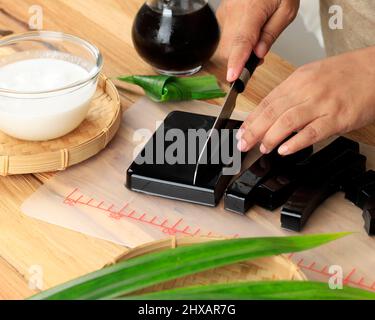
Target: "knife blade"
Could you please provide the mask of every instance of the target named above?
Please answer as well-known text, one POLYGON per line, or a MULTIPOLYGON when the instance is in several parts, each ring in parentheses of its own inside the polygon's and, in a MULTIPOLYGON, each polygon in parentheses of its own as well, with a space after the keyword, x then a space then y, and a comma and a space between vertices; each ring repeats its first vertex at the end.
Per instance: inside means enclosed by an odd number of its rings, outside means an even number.
POLYGON ((261 60, 252 52, 240 76, 236 81, 232 83, 230 90, 228 93, 220 113, 219 114, 216 119, 213 126, 210 130, 208 136, 202 149, 199 155, 194 174, 193 184, 196 185, 200 172, 206 163, 207 159, 208 152, 208 148, 211 143, 213 134, 217 131, 224 129, 228 122, 232 114, 235 107, 238 94, 242 93, 245 89, 248 82, 255 71, 261 60))

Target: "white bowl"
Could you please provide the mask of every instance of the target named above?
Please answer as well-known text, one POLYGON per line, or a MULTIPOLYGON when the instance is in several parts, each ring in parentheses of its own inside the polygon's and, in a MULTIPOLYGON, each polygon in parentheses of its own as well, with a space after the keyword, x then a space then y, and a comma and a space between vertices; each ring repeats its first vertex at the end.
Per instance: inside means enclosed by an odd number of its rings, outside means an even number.
POLYGON ((54 139, 63 136, 78 127, 87 115, 91 101, 96 91, 98 79, 103 63, 102 56, 97 48, 91 44, 77 37, 57 32, 41 31, 43 32, 31 32, 3 38, 0 42, 0 130, 11 136, 25 140, 38 141, 54 139))

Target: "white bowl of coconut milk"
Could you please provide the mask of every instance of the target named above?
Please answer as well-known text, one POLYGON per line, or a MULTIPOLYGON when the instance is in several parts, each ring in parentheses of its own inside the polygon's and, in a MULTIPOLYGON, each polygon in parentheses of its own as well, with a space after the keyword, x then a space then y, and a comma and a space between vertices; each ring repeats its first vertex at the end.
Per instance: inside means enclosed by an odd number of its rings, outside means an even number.
POLYGON ((0 130, 13 137, 24 140, 39 141, 54 139, 63 136, 77 128, 87 116, 91 101, 95 93, 99 76, 103 63, 102 57, 98 49, 90 43, 74 36, 57 32, 40 31, 42 32, 31 32, 3 38, 0 42, 0 130))

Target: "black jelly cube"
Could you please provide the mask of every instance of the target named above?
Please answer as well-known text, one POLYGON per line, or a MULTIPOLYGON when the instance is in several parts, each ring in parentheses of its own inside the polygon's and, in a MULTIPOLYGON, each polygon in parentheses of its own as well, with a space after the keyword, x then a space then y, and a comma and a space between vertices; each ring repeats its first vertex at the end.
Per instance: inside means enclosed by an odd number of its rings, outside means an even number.
POLYGON ((360 192, 358 197, 357 206, 362 209, 364 208, 366 203, 370 201, 371 199, 375 198, 375 182, 374 184, 368 185, 362 188, 360 192))
POLYGON ((363 216, 364 222, 365 222, 364 227, 366 231, 369 235, 375 235, 375 198, 371 198, 373 199, 368 200, 364 206, 363 216))
POLYGON ((371 170, 368 171, 354 178, 348 183, 347 184, 344 189, 345 193, 345 198, 352 202, 361 208, 363 207, 363 197, 362 200, 360 199, 362 191, 362 190, 367 188, 371 185, 375 185, 375 171, 371 170), (362 202, 362 204, 359 203, 362 202))
POLYGON ((366 161, 366 157, 352 151, 348 151, 338 157, 325 163, 323 168, 318 169, 319 172, 314 171, 310 179, 306 180, 296 189, 282 209, 281 214, 281 223, 282 227, 288 229, 296 231, 300 231, 303 227, 311 215, 319 205, 334 193, 340 190, 340 185, 345 181, 352 178, 354 174, 365 169, 366 161), (326 176, 319 174, 320 171, 329 172, 326 176))
POLYGON ((270 175, 272 171, 272 155, 265 155, 260 158, 252 165, 241 174, 228 188, 225 193, 224 198, 224 205, 225 209, 235 212, 244 214, 254 203, 254 199, 251 195, 255 187, 270 175))
POLYGON ((257 187, 271 176, 277 173, 295 165, 295 164, 307 158, 313 151, 313 147, 311 146, 300 151, 292 155, 283 157, 278 154, 277 148, 268 155, 264 155, 257 160, 236 179, 227 189, 224 196, 224 205, 225 209, 242 214, 246 213, 251 206, 254 205, 256 199, 259 199, 260 195, 256 191, 257 187))
MULTIPOLYGON (((233 176, 223 174, 223 169, 226 165, 222 163, 206 165, 202 179, 196 184, 194 184, 194 176, 199 150, 195 150, 196 158, 189 162, 187 151, 185 162, 170 164, 166 162, 162 163, 158 163, 156 153, 158 150, 164 152, 173 142, 166 139, 165 133, 170 129, 180 129, 184 133, 185 137, 190 129, 203 129, 207 131, 211 129, 216 119, 215 117, 179 111, 175 111, 170 113, 165 119, 162 126, 160 126, 141 152, 137 157, 142 157, 146 150, 152 150, 153 154, 153 161, 150 163, 141 163, 141 161, 134 161, 127 171, 126 187, 134 191, 152 195, 210 206, 216 206, 233 176), (159 141, 157 137, 161 137, 165 140, 159 141)), ((233 131, 241 126, 242 122, 234 120, 229 120, 227 127, 231 133, 227 139, 230 141, 224 141, 220 140, 220 143, 229 143, 229 149, 234 150, 235 146, 233 136, 233 131)), ((184 150, 190 150, 189 139, 185 139, 186 146, 184 150)))
POLYGON ((375 235, 375 208, 371 208, 373 209, 365 209, 363 212, 363 218, 365 223, 364 227, 366 231, 369 235, 375 235))
MULTIPOLYGON (((327 166, 330 162, 349 150, 355 153, 359 153, 359 145, 358 143, 344 137, 340 137, 327 146, 314 154, 302 162, 297 162, 297 166, 292 166, 276 174, 272 175, 258 186, 256 189, 256 203, 266 209, 273 210, 284 204, 292 194, 301 182, 313 179, 322 180, 325 176, 329 175, 329 166, 327 166)), ((358 168, 358 174, 365 170, 364 166, 356 167, 354 168, 358 168)), ((346 178, 336 182, 341 187, 346 180, 346 178)), ((350 176, 356 173, 354 171, 350 176)))

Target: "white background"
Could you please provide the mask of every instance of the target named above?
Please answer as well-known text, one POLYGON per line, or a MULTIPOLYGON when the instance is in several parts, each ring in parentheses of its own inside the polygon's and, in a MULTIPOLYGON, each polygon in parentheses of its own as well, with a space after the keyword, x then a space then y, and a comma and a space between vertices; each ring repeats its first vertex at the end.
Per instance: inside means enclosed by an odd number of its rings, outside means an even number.
MULTIPOLYGON (((300 11, 296 19, 284 32, 275 44, 272 50, 279 55, 293 64, 297 66, 325 57, 325 53, 320 24, 319 5, 319 0, 301 0, 301 6, 300 11)), ((220 0, 208 0, 215 9, 220 2, 220 0)))

